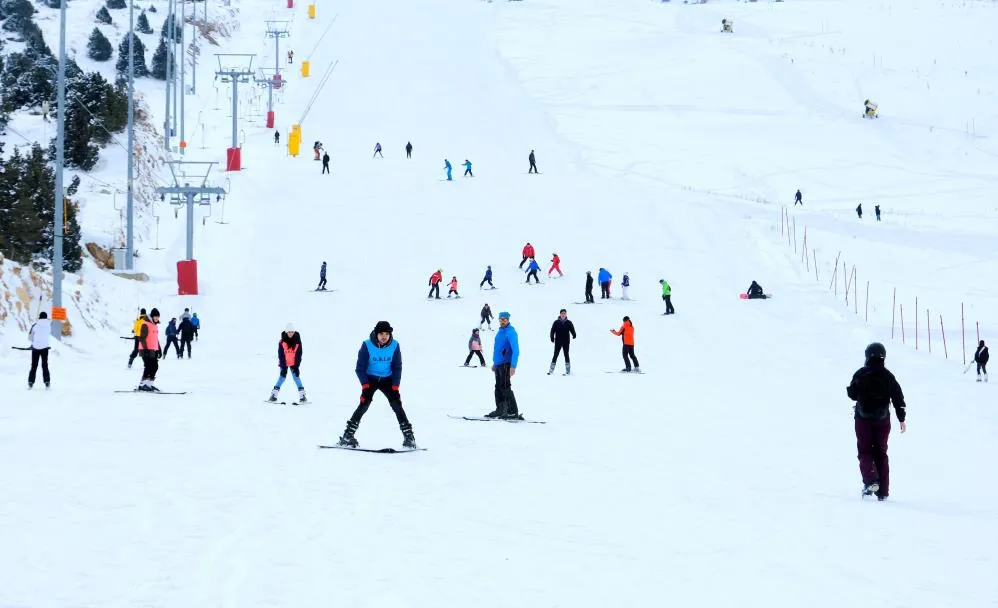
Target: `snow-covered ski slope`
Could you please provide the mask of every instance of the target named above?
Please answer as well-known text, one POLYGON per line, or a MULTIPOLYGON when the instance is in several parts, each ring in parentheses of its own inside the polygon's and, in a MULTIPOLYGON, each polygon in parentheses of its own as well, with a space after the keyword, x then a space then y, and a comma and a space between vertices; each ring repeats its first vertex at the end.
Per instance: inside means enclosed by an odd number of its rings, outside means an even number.
MULTIPOLYGON (((0 422, 0 606, 538 606, 886 606, 994 606, 998 494, 990 480, 996 427, 993 386, 974 383, 957 364, 889 341, 889 328, 863 324, 780 244, 778 207, 800 186, 807 206, 796 217, 822 229, 823 248, 851 250, 900 286, 969 298, 995 298, 987 240, 994 235, 993 185, 994 67, 985 57, 993 8, 977 3, 814 2, 669 6, 640 0, 512 2, 374 0, 320 4, 314 22, 273 2, 241 2, 242 30, 227 51, 267 53, 262 22, 295 13, 290 46, 313 63, 310 79, 294 74, 277 110, 282 136, 301 115, 324 69, 340 62, 303 124, 303 155, 290 159, 266 130, 246 125, 245 170, 233 179, 225 226, 207 222, 196 234, 202 296, 171 296, 174 258, 143 269, 158 278, 144 300, 170 318, 189 305, 204 319, 192 361, 165 360, 157 385, 188 396, 114 395, 138 380, 139 370, 124 370, 127 342, 109 338, 101 352, 61 359, 52 392, 24 393, 22 371, 5 373, 0 422), (401 393, 423 453, 390 455, 316 449, 339 436, 360 392, 352 367, 361 341, 382 318, 393 323, 405 360, 401 393), (861 502, 847 384, 870 340, 882 340, 909 400, 909 433, 892 435, 892 498, 884 504, 861 502), (522 351, 514 386, 522 413, 547 425, 464 422, 447 415, 482 415, 493 408, 491 372, 459 368, 482 303, 511 313, 522 351), (288 321, 302 330, 303 378, 312 405, 271 407, 262 403, 276 377, 276 340, 288 321), (571 377, 548 376, 550 323, 564 306, 578 329, 571 377), (585 271, 603 267, 631 275, 633 300, 581 305, 585 271), (566 277, 527 288, 516 266, 524 242, 534 243, 545 277, 551 252, 560 254, 566 277), (605 374, 621 368, 619 339, 608 332, 631 316, 644 375, 605 374), (944 93, 964 82, 963 68, 982 92, 956 94, 958 108, 978 108, 975 141, 962 136, 944 93), (427 278, 437 268, 461 281, 462 300, 426 302, 427 278), (883 198, 886 224, 852 224, 851 209, 870 191, 883 198), (308 148, 321 139, 333 157, 331 175, 323 176, 308 148), (755 278, 777 299, 745 302, 736 297, 755 278), (671 281, 677 315, 664 317, 657 279, 671 281), (857 73, 874 38, 887 63, 857 73), (874 123, 858 118, 867 95, 880 103, 883 117, 874 123), (930 69, 927 45, 906 42, 929 32, 942 51, 930 69), (331 293, 313 294, 321 261, 328 261, 331 293), (476 289, 486 263, 495 269, 496 292, 476 289), (927 93, 907 70, 940 73, 927 93), (904 257, 914 249, 933 253, 931 268, 904 257), (528 150, 536 149, 541 176, 526 175, 528 150), (334 16, 338 20, 310 58, 305 56, 334 16), (735 19, 734 36, 717 33, 724 15, 735 19), (443 182, 443 158, 455 164, 454 183, 443 182), (474 162, 475 178, 461 178, 463 159, 474 162), (386 158, 370 158, 379 140, 386 158)), ((400 447, 401 433, 380 395, 357 433, 363 448, 400 447)), ((220 109, 207 139, 215 161, 228 143, 226 109, 220 109)))

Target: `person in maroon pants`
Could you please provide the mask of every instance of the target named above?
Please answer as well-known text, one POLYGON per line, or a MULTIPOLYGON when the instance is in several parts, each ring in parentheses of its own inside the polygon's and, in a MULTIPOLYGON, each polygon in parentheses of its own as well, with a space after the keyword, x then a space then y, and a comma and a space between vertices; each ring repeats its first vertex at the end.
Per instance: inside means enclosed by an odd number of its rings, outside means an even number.
POLYGON ((863 496, 876 495, 880 502, 889 496, 889 463, 887 454, 888 440, 891 429, 890 418, 890 406, 892 402, 903 434, 906 430, 906 406, 901 387, 893 374, 885 368, 886 349, 881 343, 872 343, 865 349, 865 365, 855 372, 847 389, 847 396, 856 402, 854 420, 859 463, 863 484, 863 496))

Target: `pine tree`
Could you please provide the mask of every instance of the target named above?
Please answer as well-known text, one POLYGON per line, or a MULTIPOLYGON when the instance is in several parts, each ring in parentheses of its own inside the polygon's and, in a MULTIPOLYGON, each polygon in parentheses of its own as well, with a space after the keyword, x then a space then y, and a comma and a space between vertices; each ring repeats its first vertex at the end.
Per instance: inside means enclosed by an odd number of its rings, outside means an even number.
MULTIPOLYGON (((163 24, 161 31, 161 37, 170 40, 171 27, 174 22, 173 15, 168 15, 163 24)), ((182 37, 182 31, 179 23, 177 23, 176 27, 173 28, 173 38, 174 42, 180 44, 182 37)))
MULTIPOLYGON (((149 72, 145 63, 145 47, 138 36, 132 35, 134 38, 134 75, 136 78, 149 76, 149 72)), ((126 77, 128 73, 128 58, 129 36, 127 33, 118 47, 118 59, 116 65, 117 72, 126 77)))
POLYGON ((144 9, 140 14, 137 20, 136 24, 136 28, 140 33, 147 34, 152 34, 153 30, 150 25, 144 9))
POLYGON ((106 24, 112 24, 112 18, 106 7, 101 7, 97 12, 95 17, 96 21, 106 24))
POLYGON ((167 67, 169 59, 170 73, 175 73, 176 69, 176 64, 172 56, 168 55, 168 50, 165 39, 161 38, 158 46, 152 58, 151 74, 154 79, 165 80, 167 76, 167 67))
POLYGON ((110 59, 113 53, 113 48, 110 42, 99 29, 95 27, 90 36, 87 49, 87 54, 90 59, 97 61, 106 61, 110 59))
POLYGON ((122 9, 127 8, 127 4, 125 0, 106 0, 106 4, 107 8, 114 9, 122 9))
POLYGON ((34 208, 32 199, 21 185, 25 161, 16 147, 14 153, 3 163, 3 169, 0 173, 0 220, 0 227, 4 234, 4 248, 2 252, 6 257, 18 263, 27 264, 31 262, 35 252, 41 248, 43 223, 34 208))
POLYGON ((68 101, 66 111, 64 154, 66 166, 79 168, 85 171, 89 171, 94 168, 99 158, 100 149, 93 141, 93 121, 87 111, 89 109, 82 100, 74 96, 73 101, 68 101))

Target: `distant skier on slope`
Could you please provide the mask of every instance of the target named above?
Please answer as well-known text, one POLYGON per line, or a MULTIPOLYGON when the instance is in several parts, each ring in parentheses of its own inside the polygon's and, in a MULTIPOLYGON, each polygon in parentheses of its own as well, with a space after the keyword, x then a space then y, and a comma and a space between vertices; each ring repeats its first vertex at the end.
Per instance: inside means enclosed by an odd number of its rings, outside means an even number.
POLYGON ((746 293, 748 299, 766 299, 766 295, 762 287, 757 282, 753 280, 746 293))
POLYGON ((467 158, 463 164, 465 168, 464 176, 466 177, 471 176, 469 177, 474 177, 472 170, 472 164, 467 158))
POLYGON ((535 249, 528 241, 522 250, 522 259, 518 267, 522 269, 524 264, 530 259, 535 257, 535 249))
POLYGON ((480 284, 480 290, 486 282, 489 284, 491 289, 495 289, 492 280, 492 270, 490 265, 488 265, 483 278, 480 284))
POLYGON ((406 147, 405 145, 406 156, 407 158, 411 158, 413 146, 412 146, 411 142, 407 142, 406 147))
POLYGON ((601 299, 611 299, 610 288, 612 278, 612 274, 606 269, 601 267, 599 270, 597 279, 601 288, 601 299))
POLYGON ((412 427, 403 408, 399 389, 402 375, 402 357, 398 342, 393 339, 393 329, 387 321, 379 321, 359 349, 355 371, 362 389, 358 406, 347 423, 345 431, 339 439, 339 446, 358 447, 355 434, 363 417, 368 410, 375 393, 379 391, 387 398, 396 417, 403 435, 403 448, 410 449, 417 448, 412 427))
POLYGON ((988 376, 986 366, 989 360, 989 352, 984 340, 980 340, 977 350, 975 352, 973 361, 977 366, 977 382, 981 382, 983 373, 983 381, 988 383, 988 376))
POLYGON ((458 281, 456 277, 457 276, 453 276, 449 284, 449 290, 447 296, 447 298, 455 297, 460 298, 458 290, 458 281))
POLYGON ((429 280, 430 290, 427 299, 433 298, 435 294, 435 299, 440 299, 440 284, 442 281, 442 269, 437 269, 437 271, 432 274, 429 280))
POLYGON ((160 391, 154 385, 159 366, 158 361, 162 356, 162 351, 160 346, 158 325, 160 320, 160 314, 157 308, 152 308, 149 315, 143 318, 141 328, 138 335, 138 347, 143 363, 143 373, 137 390, 141 391, 156 392, 160 391))
POLYGON ((200 322, 200 318, 198 317, 198 313, 194 312, 191 318, 191 323, 194 329, 194 339, 197 340, 199 339, 200 322))
POLYGON ((800 190, 798 189, 796 192, 795 197, 794 206, 800 205, 803 206, 802 199, 802 195, 800 190))
POLYGON ((479 328, 481 328, 482 324, 487 324, 490 331, 492 330, 491 325, 491 320, 493 319, 493 315, 490 306, 486 302, 480 312, 480 319, 479 328))
POLYGON ((464 367, 468 367, 473 356, 477 356, 480 362, 480 367, 486 367, 486 363, 482 351, 482 347, 479 328, 474 328, 468 343, 469 352, 463 365, 464 367))
POLYGON ((887 452, 889 434, 891 430, 890 417, 890 404, 893 403, 902 433, 906 432, 906 406, 901 387, 892 373, 885 368, 886 349, 881 343, 872 343, 865 348, 865 365, 855 372, 847 389, 847 396, 855 402, 854 423, 860 470, 864 486, 862 492, 864 496, 875 494, 881 502, 889 496, 889 462, 887 452))
POLYGON ((179 334, 176 322, 176 318, 171 318, 165 330, 165 334, 167 339, 164 349, 164 360, 166 354, 169 354, 172 346, 177 356, 176 358, 181 359, 182 355, 178 338, 179 334))
MULTIPOLYGON (((47 312, 39 312, 38 320, 30 327, 28 334, 31 344, 31 361, 28 378, 28 389, 32 388, 35 382, 38 365, 41 363, 43 381, 46 389, 50 388, 51 379, 48 364, 48 357, 50 348, 51 324, 47 312)), ((978 370, 980 374, 980 365, 978 370)))
POLYGON ((594 284, 594 280, 592 276, 591 271, 586 271, 585 294, 585 303, 594 303, 593 288, 594 284))
POLYGON ((327 277, 327 262, 323 261, 320 268, 320 280, 316 289, 316 291, 325 291, 327 282, 326 275, 327 277))
POLYGON ((634 327, 629 316, 624 316, 622 326, 617 330, 610 329, 610 333, 622 337, 622 354, 625 367, 621 372, 632 372, 631 362, 634 366, 633 371, 640 373, 639 363, 634 350, 635 345, 634 334, 634 327))
POLYGON ((373 158, 377 156, 381 156, 381 158, 384 158, 382 152, 382 147, 380 143, 381 142, 376 142, 376 145, 374 149, 374 153, 371 158, 373 158))
POLYGON ((557 272, 560 278, 564 275, 560 269, 560 258, 556 252, 554 252, 551 261, 551 267, 549 268, 548 275, 549 279, 551 277, 553 272, 557 272))
POLYGON ((672 290, 671 285, 665 280, 661 278, 659 282, 662 286, 662 298, 666 305, 666 310, 664 314, 668 315, 676 313, 671 301, 672 290))
POLYGON ((529 154, 528 159, 529 165, 528 174, 533 173, 535 174, 539 172, 536 165, 535 152, 534 150, 531 150, 529 154))
POLYGON ((322 160, 322 167, 321 174, 330 174, 329 168, 330 156, 327 151, 323 153, 322 160))
POLYGON ((527 274, 526 283, 530 285, 530 279, 532 276, 538 285, 540 282, 537 274, 540 269, 540 267, 535 258, 531 258, 526 272, 527 274))
POLYGON ((281 388, 287 376, 288 371, 291 371, 292 378, 298 390, 299 403, 305 403, 307 399, 300 377, 300 367, 302 362, 303 352, 302 342, 299 334, 292 323, 288 323, 285 330, 281 335, 278 345, 277 358, 278 356, 279 375, 268 401, 276 402, 281 388))
POLYGON ((131 368, 135 359, 139 354, 139 335, 147 314, 145 308, 141 308, 139 314, 134 321, 132 326, 133 342, 133 349, 129 356, 127 367, 131 368))
POLYGON ((621 299, 626 301, 630 299, 628 295, 628 289, 630 285, 629 273, 625 271, 622 278, 621 284, 621 288, 622 294, 621 299))
POLYGON ((449 160, 445 158, 445 163, 444 168, 446 172, 446 176, 447 181, 452 181, 452 166, 449 160))
POLYGON ((182 319, 177 329, 179 336, 179 347, 178 351, 182 357, 186 347, 187 359, 191 359, 191 349, 195 331, 192 320, 193 317, 187 317, 182 319))
POLYGON ((555 369, 559 353, 563 350, 565 361, 565 375, 569 375, 571 370, 570 353, 569 354, 571 340, 576 339, 576 333, 573 322, 567 318, 567 310, 563 308, 559 311, 559 315, 553 323, 550 332, 550 339, 554 346, 554 351, 548 374, 551 375, 555 369))
POLYGON ((857 214, 859 219, 861 219, 863 214, 862 203, 858 204, 858 205, 855 210, 857 214))

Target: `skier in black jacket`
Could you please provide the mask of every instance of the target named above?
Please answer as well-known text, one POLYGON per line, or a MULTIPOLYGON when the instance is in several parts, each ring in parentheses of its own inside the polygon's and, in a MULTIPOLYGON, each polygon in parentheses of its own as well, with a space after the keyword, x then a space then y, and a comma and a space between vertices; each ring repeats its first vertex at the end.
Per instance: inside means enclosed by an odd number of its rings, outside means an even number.
POLYGON ((569 349, 571 340, 576 338, 576 334, 574 324, 567 317, 567 313, 566 309, 561 309, 558 318, 554 321, 550 331, 550 338, 554 345, 554 352, 548 373, 548 376, 552 374, 555 368, 559 353, 563 350, 565 358, 565 375, 569 375, 571 367, 569 349))
POLYGON ((194 338, 195 330, 194 326, 190 318, 183 318, 178 328, 178 332, 180 336, 179 353, 181 359, 186 345, 187 359, 191 358, 191 345, 194 338))
POLYGON ((889 463, 887 453, 888 438, 891 430, 890 417, 890 406, 892 402, 903 434, 906 430, 906 406, 901 387, 892 373, 885 368, 886 349, 881 343, 872 343, 865 349, 865 365, 855 373, 847 390, 848 397, 856 402, 854 420, 860 469, 864 486, 863 496, 874 494, 882 501, 889 495, 889 463))
POLYGON ((587 271, 586 275, 585 294, 585 303, 594 303, 594 299, 592 291, 593 287, 594 281, 593 277, 591 275, 591 271, 587 271))
POLYGON ((979 345, 974 356, 974 361, 977 365, 977 382, 981 382, 983 373, 983 381, 987 383, 988 379, 986 368, 986 365, 989 359, 989 355, 988 348, 983 340, 980 340, 979 345))

